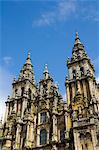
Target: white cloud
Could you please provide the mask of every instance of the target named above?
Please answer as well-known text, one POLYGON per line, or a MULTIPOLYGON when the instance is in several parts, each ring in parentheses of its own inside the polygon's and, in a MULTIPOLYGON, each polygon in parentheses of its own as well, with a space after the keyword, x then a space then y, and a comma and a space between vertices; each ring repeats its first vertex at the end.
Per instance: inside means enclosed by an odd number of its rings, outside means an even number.
POLYGON ((63 20, 67 20, 69 16, 73 13, 75 13, 76 9, 76 0, 66 0, 68 1, 63 0, 59 2, 58 2, 55 8, 51 11, 46 12, 41 15, 40 18, 34 21, 33 22, 33 26, 48 26, 59 21, 63 20))
POLYGON ((99 20, 99 10, 97 10, 94 6, 90 5, 82 9, 81 10, 81 17, 86 20, 89 20, 98 22, 99 20))
POLYGON ((12 57, 8 56, 5 56, 3 59, 6 65, 12 64, 11 63, 12 61, 12 57))
POLYGON ((96 9, 92 4, 88 5, 87 6, 86 1, 69 0, 59 0, 61 1, 57 1, 55 7, 51 11, 47 11, 41 14, 41 15, 38 19, 33 21, 33 26, 39 26, 37 27, 45 26, 49 26, 55 24, 55 23, 65 21, 69 19, 76 19, 78 18, 86 20, 99 21, 99 11, 97 10, 96 9), (82 5, 83 4, 85 5, 82 5))
POLYGON ((33 26, 46 26, 47 24, 47 26, 53 23, 54 23, 55 19, 55 13, 53 12, 47 12, 43 14, 42 14, 40 19, 36 20, 33 22, 33 26))
POLYGON ((71 1, 61 1, 58 5, 57 10, 58 8, 58 19, 63 20, 69 19, 68 18, 71 14, 76 12, 76 5, 77 7, 76 2, 75 0, 73 1, 69 0, 71 1))
POLYGON ((66 93, 62 96, 64 101, 66 101, 66 93))
POLYGON ((11 91, 11 86, 13 77, 9 71, 4 68, 5 67, 0 66, 0 118, 4 115, 5 107, 5 101, 7 100, 7 96, 10 95, 11 91))
POLYGON ((99 69, 99 56, 97 57, 93 60, 94 66, 98 67, 99 69))
POLYGON ((99 74, 96 78, 97 83, 99 83, 99 74))

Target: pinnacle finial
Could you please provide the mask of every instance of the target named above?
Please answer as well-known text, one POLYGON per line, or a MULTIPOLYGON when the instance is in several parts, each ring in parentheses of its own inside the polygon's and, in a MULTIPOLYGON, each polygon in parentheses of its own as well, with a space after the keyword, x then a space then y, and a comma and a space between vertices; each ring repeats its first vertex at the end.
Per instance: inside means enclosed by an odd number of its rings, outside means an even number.
POLYGON ((48 65, 46 63, 45 66, 44 73, 48 73, 48 65))
POLYGON ((26 57, 30 59, 30 52, 28 52, 28 57, 26 57))
POLYGON ((26 60, 26 64, 31 64, 30 52, 28 52, 28 55, 26 60))
POLYGON ((75 44, 81 44, 79 37, 78 32, 76 32, 75 44))
POLYGON ((76 32, 76 39, 79 38, 78 32, 76 32))

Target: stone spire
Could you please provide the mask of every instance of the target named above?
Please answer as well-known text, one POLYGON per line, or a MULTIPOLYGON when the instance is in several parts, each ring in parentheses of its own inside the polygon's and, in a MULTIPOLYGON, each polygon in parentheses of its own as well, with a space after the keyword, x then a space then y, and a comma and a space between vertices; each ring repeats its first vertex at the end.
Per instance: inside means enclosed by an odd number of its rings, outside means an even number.
POLYGON ((20 72, 19 79, 19 80, 28 79, 32 81, 34 84, 35 82, 35 80, 33 68, 31 61, 30 54, 29 52, 25 63, 22 68, 20 72))
POLYGON ((81 42, 77 31, 76 34, 74 45, 72 52, 72 54, 75 54, 73 55, 80 53, 84 54, 85 56, 86 54, 85 49, 83 44, 81 42), (78 51, 79 51, 79 52, 78 53, 78 51))

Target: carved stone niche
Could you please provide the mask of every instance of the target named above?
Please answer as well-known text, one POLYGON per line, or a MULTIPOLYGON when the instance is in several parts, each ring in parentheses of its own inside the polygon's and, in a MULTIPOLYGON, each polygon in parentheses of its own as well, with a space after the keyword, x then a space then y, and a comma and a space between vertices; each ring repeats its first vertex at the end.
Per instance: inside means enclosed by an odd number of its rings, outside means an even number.
POLYGON ((76 120, 77 118, 77 110, 74 110, 72 114, 73 120, 76 120))
POLYGON ((83 95, 78 92, 80 91, 78 91, 75 97, 76 101, 82 101, 83 99, 83 95))
POLYGON ((38 107, 39 110, 44 109, 46 108, 47 104, 45 100, 43 98, 40 102, 39 109, 38 107))
POLYGON ((72 102, 72 107, 73 113, 72 114, 73 120, 76 120, 78 117, 79 119, 85 116, 86 114, 85 115, 86 112, 84 110, 84 102, 82 97, 78 97, 77 101, 73 103, 72 102))

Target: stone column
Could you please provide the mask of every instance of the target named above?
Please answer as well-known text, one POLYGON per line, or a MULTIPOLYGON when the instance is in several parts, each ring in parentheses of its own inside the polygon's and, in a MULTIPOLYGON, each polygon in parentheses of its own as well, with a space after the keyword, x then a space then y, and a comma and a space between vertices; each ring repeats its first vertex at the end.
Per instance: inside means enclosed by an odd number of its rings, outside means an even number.
POLYGON ((83 83, 83 85, 84 97, 87 98, 87 94, 86 83, 85 81, 81 82, 83 83))
MULTIPOLYGON (((49 144, 49 129, 47 129, 47 144, 49 144)), ((57 134, 57 136, 58 136, 58 135, 57 134)))
POLYGON ((8 121, 7 120, 8 115, 9 111, 9 104, 10 103, 6 102, 6 109, 5 113, 4 122, 8 121))
POLYGON ((69 113, 65 112, 65 127, 66 129, 65 138, 69 138, 68 127, 68 114, 69 113))
POLYGON ((39 146, 40 144, 40 129, 37 129, 37 133, 36 140, 37 141, 36 146, 39 146))
POLYGON ((30 126, 30 122, 28 122, 27 125, 27 131, 26 136, 26 140, 29 140, 29 132, 30 126))
POLYGON ((14 107, 14 112, 17 113, 17 100, 15 100, 14 107))
POLYGON ((99 101, 97 104, 98 111, 99 113, 99 101))
POLYGON ((57 103, 57 99, 58 98, 54 97, 53 108, 53 113, 56 113, 57 103))
POLYGON ((10 110, 9 114, 11 114, 12 110, 12 102, 10 102, 9 106, 10 104, 10 110))
POLYGON ((98 112, 98 110, 96 102, 94 105, 94 109, 97 114, 98 112))
POLYGON ((54 113, 52 118, 53 120, 53 132, 52 141, 57 141, 57 119, 54 113))
POLYGON ((21 143, 20 142, 20 138, 21 128, 20 124, 17 124, 16 139, 15 145, 16 149, 17 150, 21 149, 20 148, 21 143))
POLYGON ((67 129, 68 119, 68 114, 69 113, 65 112, 65 123, 67 129))
POLYGON ((76 131, 75 130, 73 131, 74 137, 74 142, 75 150, 79 150, 78 149, 77 146, 78 148, 77 141, 78 143, 77 135, 76 131))
POLYGON ((74 142, 75 150, 82 150, 81 145, 80 136, 79 138, 79 133, 75 130, 73 131, 74 137, 74 142))
POLYGON ((75 86, 73 82, 72 84, 72 99, 74 99, 75 95, 75 86))
POLYGON ((88 79, 89 83, 89 87, 91 98, 93 97, 93 82, 91 78, 88 79))
POLYGON ((92 143, 91 141, 88 141, 87 145, 88 143, 88 150, 93 150, 92 143))
POLYGON ((27 105, 27 101, 24 97, 23 99, 22 106, 22 111, 21 116, 23 119, 25 109, 27 105))
POLYGON ((81 133, 77 133, 77 138, 78 150, 79 150, 83 149, 81 147, 80 134, 81 133))
POLYGON ((70 93, 69 86, 70 85, 66 84, 66 89, 67 101, 68 107, 70 104, 70 93))
POLYGON ((78 90, 81 94, 81 88, 80 81, 78 79, 77 81, 78 90))
POLYGON ((18 106, 18 112, 17 112, 20 117, 21 111, 21 103, 19 101, 18 106))
POLYGON ((72 69, 71 66, 68 70, 69 74, 69 78, 70 80, 73 79, 72 69))
POLYGON ((30 141, 33 142, 34 142, 34 125, 35 124, 31 123, 30 130, 30 141))
POLYGON ((93 146, 93 150, 98 150, 96 148, 97 140, 96 133, 95 129, 93 129, 91 130, 92 140, 93 146))
POLYGON ((37 116, 35 114, 34 119, 34 128, 36 128, 36 120, 37 116))
POLYGON ((42 114, 38 113, 38 124, 42 123, 41 122, 41 115, 42 114))
MULTIPOLYGON (((66 84, 66 88, 67 100, 67 105, 69 108, 70 102, 71 104, 70 96, 70 92, 68 83, 66 84)), ((70 112, 68 112, 68 121, 67 125, 68 123, 67 128, 68 133, 71 127, 71 121, 70 112)))

